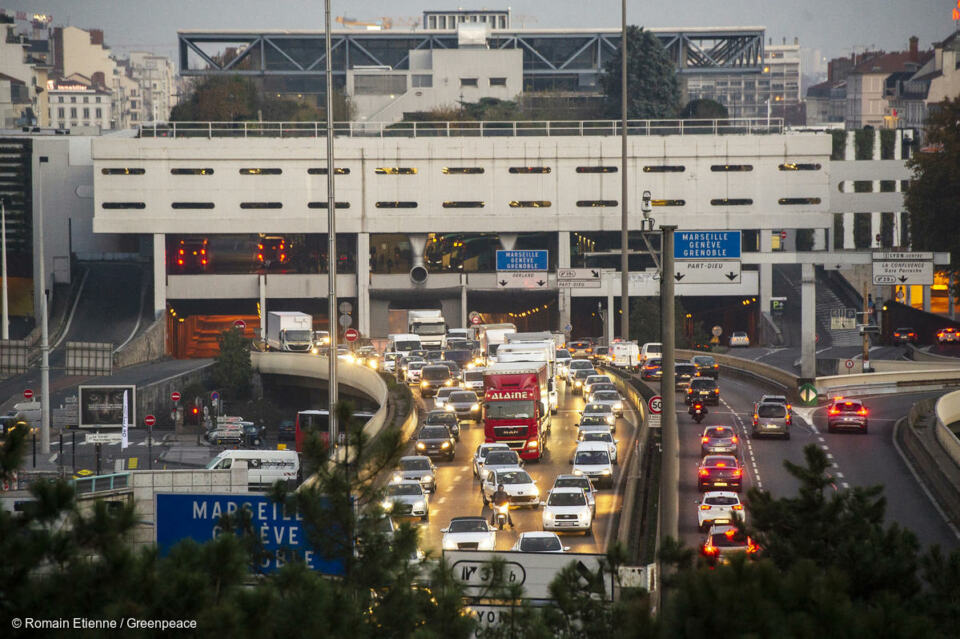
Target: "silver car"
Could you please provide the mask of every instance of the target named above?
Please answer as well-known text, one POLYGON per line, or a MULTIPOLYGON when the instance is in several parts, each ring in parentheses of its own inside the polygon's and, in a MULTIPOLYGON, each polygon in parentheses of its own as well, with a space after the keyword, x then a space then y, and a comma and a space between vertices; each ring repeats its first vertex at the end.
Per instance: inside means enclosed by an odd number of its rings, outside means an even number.
POLYGON ((396 482, 407 480, 418 480, 425 490, 432 493, 436 491, 436 469, 431 459, 426 456, 403 456, 399 461, 398 466, 393 475, 392 480, 396 482))
POLYGON ((591 512, 595 517, 596 507, 596 490, 593 484, 588 477, 569 474, 561 474, 556 477, 554 484, 551 490, 559 488, 581 488, 586 493, 591 510, 591 512))
POLYGON ((712 425, 704 428, 701 438, 701 457, 710 454, 730 454, 738 456, 739 450, 739 440, 732 426, 720 425, 712 425))
POLYGON ((622 417, 624 412, 624 405, 621 396, 616 390, 611 391, 599 391, 594 393, 592 398, 589 404, 595 404, 608 405, 617 417, 622 417))
POLYGON ((618 464, 617 446, 619 441, 614 438, 612 432, 608 429, 592 429, 581 429, 578 438, 580 442, 602 442, 608 445, 610 456, 613 463, 618 464))
POLYGON ((507 444, 502 442, 496 442, 492 443, 481 443, 477 448, 473 458, 473 468, 474 476, 479 479, 483 476, 483 470, 488 453, 494 450, 502 450, 509 451, 511 450, 507 444))
POLYGON ((616 418, 613 407, 612 405, 600 403, 590 403, 585 405, 581 413, 582 417, 585 417, 597 415, 605 418, 612 427, 615 424, 616 418))
POLYGON ((480 417, 480 404, 477 395, 474 391, 466 390, 456 390, 450 393, 448 398, 444 405, 444 409, 450 412, 454 412, 458 419, 477 421, 480 417))
POLYGON ((752 438, 775 436, 790 439, 791 416, 785 405, 780 403, 760 403, 756 407, 753 417, 752 432, 752 438))
POLYGON ((535 481, 526 471, 519 468, 500 470, 488 470, 485 480, 482 484, 482 498, 485 506, 489 504, 499 485, 503 485, 505 491, 509 497, 509 502, 512 507, 528 506, 537 509, 540 504, 540 493, 535 481))
POLYGON ((403 480, 402 481, 388 484, 385 489, 385 496, 382 505, 383 509, 393 517, 418 517, 423 521, 429 521, 429 498, 418 480, 403 480))

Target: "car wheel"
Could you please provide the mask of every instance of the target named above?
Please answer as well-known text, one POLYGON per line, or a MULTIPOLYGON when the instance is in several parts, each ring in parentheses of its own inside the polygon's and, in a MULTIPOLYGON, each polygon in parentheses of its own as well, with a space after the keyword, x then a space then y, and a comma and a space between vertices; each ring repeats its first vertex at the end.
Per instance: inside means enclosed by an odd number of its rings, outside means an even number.
POLYGON ((786 432, 784 437, 786 440, 790 440, 791 438, 791 434, 788 432, 786 432))
POLYGON ((834 433, 835 431, 834 427, 832 425, 828 424, 828 433, 834 433))
POLYGON ((867 434, 868 432, 868 426, 866 425, 864 425, 863 430, 863 434, 867 434))
POLYGON ((589 537, 593 536, 592 523, 591 526, 584 530, 584 535, 585 537, 589 537))

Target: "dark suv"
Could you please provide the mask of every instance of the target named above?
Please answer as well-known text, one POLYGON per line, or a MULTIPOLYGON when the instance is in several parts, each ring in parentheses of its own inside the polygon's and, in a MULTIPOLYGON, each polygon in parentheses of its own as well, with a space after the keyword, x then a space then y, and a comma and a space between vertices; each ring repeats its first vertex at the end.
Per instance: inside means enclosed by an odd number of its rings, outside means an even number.
POLYGON ((719 405, 720 393, 717 381, 715 379, 703 377, 693 377, 685 392, 685 403, 689 405, 695 400, 699 399, 705 403, 719 405))
POLYGON ((422 397, 434 397, 439 389, 445 386, 449 387, 454 385, 454 381, 449 366, 442 364, 432 364, 423 367, 421 371, 420 389, 422 397))

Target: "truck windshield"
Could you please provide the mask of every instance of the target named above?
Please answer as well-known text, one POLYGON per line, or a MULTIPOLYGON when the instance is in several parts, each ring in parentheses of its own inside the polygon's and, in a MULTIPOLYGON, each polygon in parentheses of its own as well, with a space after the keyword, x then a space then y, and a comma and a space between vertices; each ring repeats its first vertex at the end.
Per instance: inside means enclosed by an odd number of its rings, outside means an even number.
POLYGON ((421 345, 419 342, 413 341, 399 341, 395 343, 395 350, 399 352, 406 352, 420 349, 421 345))
POLYGON ((512 401, 500 401, 488 402, 486 406, 486 415, 488 419, 528 419, 534 417, 534 402, 531 400, 516 400, 512 401))
POLYGON ((412 328, 414 332, 420 335, 446 335, 446 328, 445 324, 414 324, 412 328))
POLYGON ((312 332, 308 330, 288 330, 284 332, 285 338, 287 342, 312 342, 312 332))
POLYGON ((446 366, 427 366, 422 369, 422 378, 432 382, 443 381, 451 377, 450 369, 446 366))

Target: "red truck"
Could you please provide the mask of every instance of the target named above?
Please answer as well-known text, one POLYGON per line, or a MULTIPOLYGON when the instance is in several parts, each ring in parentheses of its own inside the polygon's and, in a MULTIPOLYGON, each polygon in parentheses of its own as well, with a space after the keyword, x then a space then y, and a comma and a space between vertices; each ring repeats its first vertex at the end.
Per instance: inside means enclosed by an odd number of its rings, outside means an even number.
POLYGON ((484 394, 483 415, 485 442, 505 442, 524 459, 539 460, 542 456, 550 423, 547 363, 516 362, 512 363, 498 363, 486 368, 483 375, 484 394))

